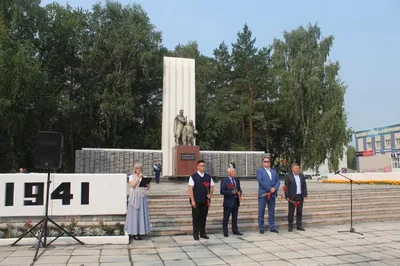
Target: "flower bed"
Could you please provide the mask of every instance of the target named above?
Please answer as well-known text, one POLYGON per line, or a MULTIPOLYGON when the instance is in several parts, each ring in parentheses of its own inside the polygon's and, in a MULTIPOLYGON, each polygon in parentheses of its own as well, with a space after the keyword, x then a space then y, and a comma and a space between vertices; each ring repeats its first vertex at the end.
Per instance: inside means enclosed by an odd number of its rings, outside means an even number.
MULTIPOLYGON (((99 219, 98 223, 88 226, 80 226, 73 217, 67 226, 63 222, 59 225, 72 235, 77 237, 82 241, 86 243, 94 243, 98 244, 107 243, 123 244, 128 241, 128 236, 125 235, 123 224, 117 223, 114 225, 105 225, 103 221, 99 219), (87 239, 91 238, 91 240, 87 239)), ((30 230, 33 226, 32 221, 28 220, 23 224, 25 225, 19 227, 11 223, 7 225, 5 229, 0 229, 0 244, 7 245, 12 243, 21 236, 30 230)), ((47 237, 52 238, 58 237, 60 235, 59 241, 65 244, 72 242, 68 238, 72 239, 50 223, 48 223, 47 237)), ((35 243, 36 239, 35 236, 39 238, 40 234, 41 225, 39 225, 29 234, 25 236, 22 242, 27 243, 35 243)))
MULTIPOLYGON (((400 185, 400 181, 388 180, 362 180, 358 181, 354 181, 354 183, 362 184, 381 185, 400 185)), ((346 184, 350 182, 349 180, 324 180, 321 182, 326 183, 331 183, 342 184, 346 184)))

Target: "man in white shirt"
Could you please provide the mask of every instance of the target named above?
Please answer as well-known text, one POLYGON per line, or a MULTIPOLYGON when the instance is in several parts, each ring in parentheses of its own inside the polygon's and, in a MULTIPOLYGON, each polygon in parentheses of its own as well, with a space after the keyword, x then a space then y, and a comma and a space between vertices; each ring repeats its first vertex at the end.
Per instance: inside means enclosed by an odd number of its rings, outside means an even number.
POLYGON ((207 216, 211 201, 211 197, 214 191, 214 182, 212 178, 209 174, 205 173, 205 161, 200 159, 197 163, 197 172, 193 173, 189 178, 188 186, 189 190, 190 203, 192 207, 192 216, 193 232, 193 236, 195 240, 199 240, 199 232, 201 238, 209 239, 205 231, 206 221, 207 216))

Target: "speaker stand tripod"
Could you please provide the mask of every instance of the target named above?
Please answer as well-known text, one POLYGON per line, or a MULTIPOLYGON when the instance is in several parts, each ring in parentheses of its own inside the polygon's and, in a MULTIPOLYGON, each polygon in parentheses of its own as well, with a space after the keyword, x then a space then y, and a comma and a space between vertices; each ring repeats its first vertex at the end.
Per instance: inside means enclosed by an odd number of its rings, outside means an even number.
POLYGON ((350 213, 351 223, 350 230, 338 231, 338 233, 345 233, 347 232, 354 233, 358 234, 363 235, 363 233, 357 232, 353 227, 353 200, 352 185, 354 181, 350 178, 341 174, 340 171, 338 171, 334 174, 338 174, 343 177, 349 180, 350 184, 350 213))
POLYGON ((47 247, 62 235, 62 233, 66 234, 66 235, 71 237, 75 240, 82 245, 84 245, 84 243, 78 239, 55 222, 50 218, 49 219, 48 214, 50 187, 50 169, 48 169, 47 184, 47 190, 45 208, 45 214, 42 220, 40 221, 28 231, 13 243, 10 245, 12 246, 16 245, 19 241, 27 235, 30 234, 34 235, 37 240, 35 256, 34 255, 33 261, 37 261, 38 252, 41 244, 43 248, 47 247), (48 224, 49 222, 59 229, 61 231, 59 235, 48 243, 47 242, 48 224), (41 230, 40 235, 38 238, 33 232, 41 223, 41 230))

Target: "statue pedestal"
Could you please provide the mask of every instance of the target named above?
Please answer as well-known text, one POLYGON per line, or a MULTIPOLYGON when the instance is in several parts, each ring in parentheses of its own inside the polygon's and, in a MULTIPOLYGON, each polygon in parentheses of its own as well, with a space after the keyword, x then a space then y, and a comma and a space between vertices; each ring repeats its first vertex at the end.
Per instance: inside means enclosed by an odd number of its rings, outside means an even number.
POLYGON ((197 162, 200 157, 200 150, 199 146, 184 146, 180 145, 172 148, 172 176, 188 176, 197 171, 197 162))

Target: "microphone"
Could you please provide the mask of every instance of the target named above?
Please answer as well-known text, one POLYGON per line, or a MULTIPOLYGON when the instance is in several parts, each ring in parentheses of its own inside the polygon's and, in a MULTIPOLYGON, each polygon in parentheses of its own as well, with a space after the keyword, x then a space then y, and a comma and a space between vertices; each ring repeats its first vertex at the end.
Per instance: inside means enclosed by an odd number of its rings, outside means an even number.
POLYGON ((335 175, 340 173, 340 170, 337 170, 335 173, 335 175))

